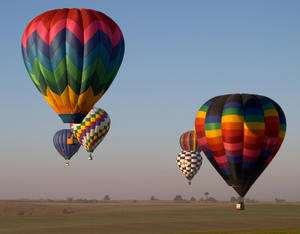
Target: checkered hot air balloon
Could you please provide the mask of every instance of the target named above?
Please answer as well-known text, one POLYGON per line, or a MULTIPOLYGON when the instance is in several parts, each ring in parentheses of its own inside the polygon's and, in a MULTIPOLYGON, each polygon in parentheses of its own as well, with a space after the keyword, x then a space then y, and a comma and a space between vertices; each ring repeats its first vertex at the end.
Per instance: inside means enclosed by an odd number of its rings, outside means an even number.
POLYGON ((202 164, 202 158, 200 152, 192 151, 181 151, 178 155, 176 159, 176 162, 179 168, 179 169, 182 173, 188 180, 190 186, 192 178, 194 177, 200 168, 202 164))
POLYGON ((53 138, 53 143, 57 151, 66 161, 66 165, 69 166, 69 162, 68 162, 72 157, 79 149, 81 145, 79 144, 77 140, 72 141, 72 143, 70 143, 67 141, 71 138, 73 138, 72 133, 73 132, 69 129, 63 129, 56 132, 53 138))
POLYGON ((28 72, 33 82, 39 91, 49 104, 61 118, 66 123, 80 123, 94 105, 102 96, 107 90, 114 79, 119 69, 123 59, 124 51, 124 39, 121 31, 117 24, 110 18, 104 14, 95 10, 85 9, 58 9, 48 11, 34 18, 28 25, 23 34, 22 41, 22 52, 25 65, 28 72))
POLYGON ((109 130, 110 126, 110 119, 108 114, 103 110, 99 108, 94 107, 88 114, 84 119, 81 124, 72 124, 71 127, 74 135, 79 142, 86 150, 86 151, 90 153, 89 158, 91 161, 92 159, 92 154, 95 149, 102 141, 106 135, 109 130))
POLYGON ((196 135, 194 131, 188 131, 184 133, 180 136, 180 138, 179 142, 182 149, 182 150, 186 150, 188 151, 190 150, 200 152, 201 150, 198 144, 196 139, 196 135))
POLYGON ((240 196, 244 197, 247 192, 274 157, 278 151, 283 141, 286 130, 286 121, 284 113, 279 105, 270 98, 253 94, 230 94, 228 95, 218 96, 211 99, 201 106, 197 114, 195 122, 195 128, 198 144, 212 165, 229 185, 233 187, 240 196))

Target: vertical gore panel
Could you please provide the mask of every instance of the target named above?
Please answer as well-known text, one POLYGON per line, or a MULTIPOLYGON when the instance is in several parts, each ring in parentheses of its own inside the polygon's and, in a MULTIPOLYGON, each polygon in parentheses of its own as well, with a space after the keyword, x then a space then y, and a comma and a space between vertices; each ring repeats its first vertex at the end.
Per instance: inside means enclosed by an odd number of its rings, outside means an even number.
POLYGON ((225 151, 229 165, 232 174, 233 180, 241 179, 242 165, 243 157, 244 135, 244 111, 242 102, 242 98, 240 94, 236 94, 234 95, 230 95, 227 99, 223 109, 222 116, 222 128, 223 142, 225 151))
POLYGON ((257 161, 261 151, 264 140, 265 125, 264 118, 264 113, 261 105, 259 100, 256 96, 252 95, 248 95, 244 94, 243 96, 244 108, 244 138, 243 161, 243 168, 255 168, 257 161))
POLYGON ((222 135, 221 122, 221 118, 223 107, 225 102, 225 98, 222 96, 212 101, 213 104, 211 106, 208 110, 206 115, 205 122, 205 134, 207 142, 209 148, 212 153, 213 157, 221 170, 223 174, 227 175, 231 174, 224 147, 223 142, 222 135))

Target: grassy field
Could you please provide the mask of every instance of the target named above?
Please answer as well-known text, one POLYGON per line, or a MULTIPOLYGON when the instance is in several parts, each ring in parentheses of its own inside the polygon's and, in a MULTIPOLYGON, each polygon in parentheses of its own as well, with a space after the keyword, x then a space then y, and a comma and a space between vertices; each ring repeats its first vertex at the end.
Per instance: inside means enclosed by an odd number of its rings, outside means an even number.
POLYGON ((246 210, 242 211, 235 211, 234 204, 226 203, 207 204, 198 202, 190 203, 181 203, 158 201, 117 202, 99 203, 68 203, 48 202, 50 203, 34 202, 0 201, 0 233, 44 234, 51 233, 82 233, 86 234, 101 233, 107 234, 120 233, 124 234, 147 233, 187 233, 191 234, 200 233, 228 233, 267 233, 271 234, 276 233, 300 233, 300 203, 295 203, 276 204, 266 203, 246 204, 246 210))

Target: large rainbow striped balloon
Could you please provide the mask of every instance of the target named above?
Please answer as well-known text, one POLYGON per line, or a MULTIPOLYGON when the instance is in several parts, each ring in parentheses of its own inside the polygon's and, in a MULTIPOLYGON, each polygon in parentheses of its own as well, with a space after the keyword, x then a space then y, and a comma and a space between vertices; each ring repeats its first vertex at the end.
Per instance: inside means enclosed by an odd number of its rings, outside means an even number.
POLYGON ((284 113, 278 104, 269 98, 262 96, 251 94, 233 94, 229 95, 218 96, 211 99, 201 106, 197 114, 195 122, 195 129, 198 143, 204 153, 210 162, 228 184, 234 188, 241 197, 243 197, 274 157, 278 151, 284 139, 286 128, 286 121, 284 113))
POLYGON ((58 9, 48 11, 34 18, 28 25, 24 32, 22 39, 22 50, 24 62, 27 70, 33 82, 43 96, 64 122, 80 123, 93 106, 102 96, 109 87, 116 75, 118 71, 122 61, 124 53, 124 41, 122 33, 117 24, 110 18, 104 14, 97 11, 86 9, 58 9))

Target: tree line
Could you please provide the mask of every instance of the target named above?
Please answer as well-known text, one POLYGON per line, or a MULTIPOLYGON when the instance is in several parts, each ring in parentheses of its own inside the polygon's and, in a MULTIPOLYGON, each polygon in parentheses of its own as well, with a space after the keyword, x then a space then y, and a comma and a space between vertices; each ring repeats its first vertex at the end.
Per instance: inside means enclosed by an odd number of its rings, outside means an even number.
MULTIPOLYGON (((19 199, 16 201, 29 202, 33 201, 42 202, 58 202, 79 203, 94 203, 103 201, 105 202, 110 201, 112 200, 109 194, 106 194, 103 198, 102 200, 92 199, 87 199, 83 198, 75 199, 72 196, 68 197, 64 200, 44 199, 35 200, 27 199, 19 199)), ((209 192, 205 192, 203 197, 202 197, 197 200, 193 195, 191 198, 187 199, 183 197, 183 196, 179 194, 174 196, 173 200, 176 202, 194 202, 198 201, 203 202, 210 202, 215 203, 213 202, 218 202, 218 200, 211 196, 209 192)), ((235 203, 240 201, 240 199, 241 198, 232 196, 229 200, 229 202, 235 203)), ((247 203, 254 203, 259 202, 258 200, 249 198, 245 198, 244 201, 247 203)), ((287 202, 286 200, 278 198, 273 199, 277 203, 282 203, 287 202)), ((161 200, 153 195, 151 195, 149 200, 152 201, 157 201, 161 200)), ((132 200, 133 202, 137 202, 137 200, 132 200)))

